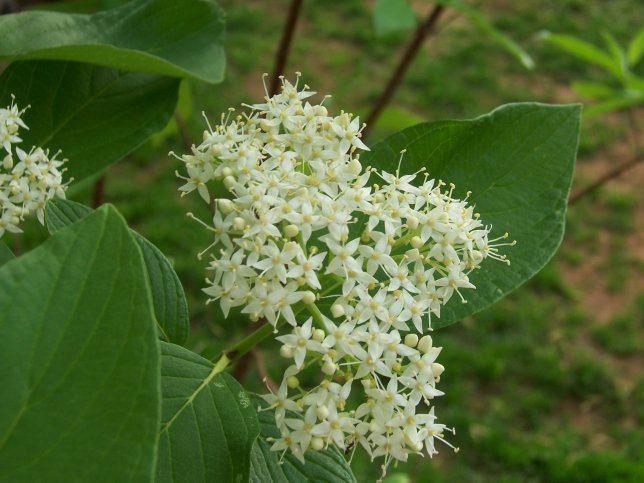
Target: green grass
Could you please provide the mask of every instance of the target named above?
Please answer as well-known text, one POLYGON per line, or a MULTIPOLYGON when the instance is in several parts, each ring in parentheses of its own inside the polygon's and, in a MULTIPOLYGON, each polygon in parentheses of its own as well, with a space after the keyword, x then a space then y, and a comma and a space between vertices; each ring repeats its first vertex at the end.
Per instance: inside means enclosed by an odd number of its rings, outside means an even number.
MULTIPOLYGON (((567 269, 583 267, 591 257, 604 257, 594 276, 618 297, 627 282, 642 276, 642 262, 636 262, 627 242, 636 227, 635 208, 642 200, 627 192, 604 189, 576 205, 569 213, 566 241, 558 256, 531 282, 491 309, 434 334, 436 343, 445 347, 440 359, 447 368, 439 386, 447 394, 435 402, 442 421, 458 430, 451 441, 462 450, 455 455, 445 446, 434 460, 414 458, 392 470, 419 482, 517 482, 530 481, 569 482, 644 481, 641 461, 644 433, 637 428, 644 418, 644 379, 631 375, 623 385, 622 364, 637 364, 636 353, 642 349, 642 297, 617 309, 608 324, 599 324, 584 303, 584 292, 567 280, 567 269), (597 239, 608 237, 609 255, 603 254, 597 239)), ((381 125, 374 130, 372 142, 415 121, 477 116, 505 102, 538 100, 548 102, 577 100, 565 85, 577 78, 600 79, 601 73, 537 41, 535 35, 541 28, 597 40, 601 28, 609 28, 622 42, 633 34, 644 12, 637 0, 484 1, 483 11, 504 31, 522 43, 538 62, 535 71, 528 71, 461 17, 427 43, 413 64, 381 125)), ((179 198, 174 172, 180 166, 166 151, 184 151, 176 134, 151 142, 108 171, 107 200, 115 204, 131 224, 172 259, 188 296, 193 326, 189 346, 213 359, 226 343, 245 334, 247 324, 221 320, 214 305, 206 306, 204 293, 205 262, 196 260, 196 253, 209 244, 208 233, 184 215, 189 211, 206 220, 210 213, 197 197, 179 198)), ((364 116, 388 77, 407 35, 376 40, 371 22, 369 2, 307 0, 287 70, 300 71, 315 91, 334 94, 330 108, 354 111, 364 116)), ((258 100, 262 92, 260 73, 270 71, 287 4, 286 0, 269 2, 221 0, 228 17, 228 68, 226 80, 218 86, 191 83, 192 106, 185 111, 191 136, 198 141, 204 126, 201 109, 214 121, 227 107, 258 100)), ((606 145, 627 140, 624 121, 620 117, 584 123, 580 153, 584 157, 596 156, 606 145)), ((353 461, 359 481, 374 481, 379 469, 362 456, 353 461)), ((44 230, 31 221, 20 241, 23 251, 45 239, 44 230)), ((250 390, 261 390, 261 380, 252 367, 243 382, 250 390)), ((285 363, 271 355, 268 370, 277 379, 285 363)), ((91 191, 87 188, 74 194, 74 199, 88 203, 91 191)), ((274 342, 266 342, 266 354, 276 354, 274 342)), ((429 6, 416 1, 420 11, 429 6)))

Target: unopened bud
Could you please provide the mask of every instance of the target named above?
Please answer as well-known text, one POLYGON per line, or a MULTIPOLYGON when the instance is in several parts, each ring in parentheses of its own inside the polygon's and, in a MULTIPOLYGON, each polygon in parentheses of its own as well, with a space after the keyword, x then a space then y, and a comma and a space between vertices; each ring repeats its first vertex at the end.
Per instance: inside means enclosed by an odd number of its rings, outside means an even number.
POLYGON ((231 190, 233 186, 234 186, 236 182, 234 178, 234 177, 229 175, 224 178, 223 181, 224 186, 228 189, 231 190))
POLYGON ((233 172, 231 168, 229 167, 224 167, 222 170, 222 174, 224 178, 230 176, 232 176, 233 172))
POLYGON ((343 317, 341 316, 345 315, 345 311, 341 304, 333 304, 331 308, 331 312, 333 316, 333 317, 338 318, 343 317))
POLYGON ((284 345, 283 344, 280 348, 280 352, 279 350, 281 356, 288 359, 293 357, 293 351, 291 347, 284 345))
POLYGON ((316 451, 321 451, 324 447, 324 441, 323 439, 318 437, 314 437, 311 441, 311 448, 316 451))
POLYGON ((11 155, 9 154, 7 154, 4 159, 3 161, 3 165, 4 169, 9 170, 13 168, 13 159, 11 155))
POLYGON ((315 302, 316 298, 315 294, 311 291, 305 291, 302 300, 304 304, 311 304, 315 302))
POLYGON ((422 353, 426 353, 432 348, 433 342, 431 336, 427 335, 424 335, 420 340, 418 344, 418 348, 422 353))
POLYGON ((323 365, 322 368, 322 372, 328 375, 332 375, 336 372, 337 368, 336 364, 330 361, 326 361, 323 365))
POLYGON ((288 387, 292 389, 295 389, 300 386, 298 385, 300 384, 298 378, 294 376, 291 376, 287 378, 287 383, 288 387))
POLYGON ((348 167, 351 173, 355 175, 359 174, 363 168, 358 160, 354 158, 353 160, 349 162, 348 167))
POLYGON ((419 221, 416 217, 412 216, 409 216, 406 223, 408 228, 415 230, 419 225, 419 221))
POLYGON ((410 346, 408 347, 414 348, 417 346, 419 339, 417 334, 412 333, 405 335, 404 341, 405 345, 410 346))
POLYGON ((299 230, 297 226, 293 224, 288 224, 284 229, 284 235, 288 238, 292 238, 296 237, 299 233, 299 230))
POLYGON ((244 219, 240 217, 235 217, 233 221, 233 229, 237 231, 241 231, 246 227, 246 223, 244 219))
POLYGON ((424 244, 422 240, 419 236, 414 236, 411 240, 410 245, 415 249, 420 249, 424 244))
POLYGON ((443 365, 439 363, 432 363, 432 371, 435 377, 439 377, 444 371, 444 369, 445 369, 443 365))
POLYGON ((325 336, 325 332, 321 329, 315 329, 313 332, 313 339, 318 342, 322 342, 324 340, 325 336))
POLYGON ((317 417, 321 420, 326 419, 329 415, 329 411, 327 407, 328 406, 322 405, 317 407, 316 412, 317 417))
POLYGON ((227 199, 223 198, 225 199, 221 199, 217 200, 217 206, 223 214, 228 214, 232 212, 234 208, 234 204, 231 200, 227 199))

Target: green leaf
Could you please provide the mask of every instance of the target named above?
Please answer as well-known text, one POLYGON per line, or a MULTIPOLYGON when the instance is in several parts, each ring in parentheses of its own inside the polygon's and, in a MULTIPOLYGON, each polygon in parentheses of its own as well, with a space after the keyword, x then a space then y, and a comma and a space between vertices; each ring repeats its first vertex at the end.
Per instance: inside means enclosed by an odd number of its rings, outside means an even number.
POLYGON ((15 257, 10 249, 4 242, 0 241, 0 266, 4 265, 7 262, 13 259, 15 257))
POLYGON ((534 61, 530 55, 517 43, 510 37, 498 29, 477 9, 459 0, 439 0, 439 2, 465 13, 476 26, 483 32, 488 35, 513 56, 518 59, 525 68, 529 69, 533 69, 535 65, 534 61))
POLYGON ((644 28, 641 28, 629 44, 627 51, 627 57, 628 63, 630 67, 634 67, 638 64, 641 59, 644 52, 644 28))
POLYGON ((560 49, 573 55, 578 58, 587 62, 601 67, 621 80, 622 78, 622 70, 619 63, 603 50, 585 41, 569 35, 554 34, 548 31, 540 32, 540 37, 560 49))
POLYGON ((162 362, 161 373, 163 402, 157 466, 157 478, 158 482, 175 481, 210 481, 214 482, 235 481, 248 481, 251 449, 259 431, 256 414, 248 395, 234 378, 223 372, 224 364, 215 365, 198 355, 179 346, 161 342, 162 362))
POLYGON ((122 70, 141 71, 176 77, 190 77, 208 82, 220 82, 223 78, 225 59, 223 44, 225 27, 223 13, 214 0, 135 0, 117 8, 89 15, 39 11, 0 16, 0 58, 15 60, 38 59, 52 59, 91 63, 122 70))
MULTIPOLYGON (((189 316, 185 294, 179 279, 170 262, 156 246, 136 232, 132 230, 135 240, 141 249, 151 288, 154 311, 161 338, 165 340, 179 344, 184 344, 187 338, 189 330, 189 316)), ((86 206, 69 200, 53 199, 47 205, 45 214, 47 227, 51 234, 88 216, 93 210, 86 206)))
POLYGON ((64 157, 70 159, 66 166, 76 182, 99 172, 112 163, 122 158, 154 134, 166 126, 176 106, 179 80, 142 73, 128 73, 80 63, 47 61, 13 62, 0 77, 0 105, 7 105, 13 92, 19 106, 32 105, 23 117, 30 129, 21 132, 23 148, 27 150, 33 145, 49 148, 54 151, 62 150, 64 157))
MULTIPOLYGON (((356 480, 342 452, 336 447, 332 445, 321 451, 309 451, 305 453, 305 462, 303 463, 290 452, 285 453, 282 464, 278 463, 282 454, 270 450, 271 445, 266 438, 276 438, 281 436, 276 425, 273 411, 259 411, 258 416, 261 432, 253 447, 251 458, 251 467, 250 482, 255 483, 277 482, 282 483, 309 482, 313 481, 318 482, 354 483, 356 480)), ((251 399, 255 407, 266 407, 265 401, 256 395, 252 395, 251 399)))
POLYGON ((426 166, 430 177, 456 184, 455 195, 463 199, 468 191, 472 191, 469 201, 474 204, 484 223, 493 225, 492 236, 501 236, 506 230, 517 243, 515 247, 503 247, 502 251, 511 261, 511 266, 489 259, 483 262, 481 269, 470 274, 470 278, 477 288, 464 293, 469 302, 463 305, 457 296, 441 309, 441 317, 433 322, 434 327, 442 327, 458 321, 492 304, 536 274, 554 254, 563 237, 567 197, 570 188, 578 140, 580 113, 580 105, 551 105, 524 103, 503 106, 484 116, 469 121, 446 121, 421 124, 398 133, 377 144, 361 158, 363 164, 394 172, 402 149, 406 149, 400 172, 412 173, 426 166))
POLYGON ((106 206, 79 223, 57 233, 39 247, 0 268, 0 438, 0 478, 4 481, 149 481, 153 475, 159 415, 159 355, 149 291, 145 277, 142 256, 123 220, 113 208, 106 206))
POLYGON ((411 6, 404 0, 376 0, 373 19, 377 37, 382 37, 392 33, 412 29, 416 24, 416 16, 411 6))
POLYGON ((634 95, 619 95, 611 99, 607 99, 603 101, 590 106, 585 109, 584 114, 586 118, 604 114, 629 108, 644 105, 644 92, 641 92, 634 95))

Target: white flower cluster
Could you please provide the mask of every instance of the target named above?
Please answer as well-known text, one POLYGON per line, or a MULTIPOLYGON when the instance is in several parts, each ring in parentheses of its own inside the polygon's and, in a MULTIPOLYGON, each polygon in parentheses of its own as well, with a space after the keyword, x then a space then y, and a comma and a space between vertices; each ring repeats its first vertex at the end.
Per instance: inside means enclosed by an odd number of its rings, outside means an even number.
POLYGON ((28 129, 21 117, 24 112, 12 101, 11 105, 5 108, 0 108, 0 142, 5 155, 0 166, 0 238, 6 232, 21 233, 18 225, 27 216, 35 212, 40 223, 44 224, 44 211, 46 203, 56 195, 64 199, 67 185, 62 183, 62 176, 65 169, 60 169, 66 160, 57 159, 59 152, 50 157, 49 152, 39 147, 32 147, 30 151, 26 152, 14 145, 22 141, 19 135, 20 128, 28 129))
POLYGON ((238 307, 253 320, 264 319, 278 328, 285 321, 292 326, 292 333, 277 338, 282 342, 281 355, 293 360, 276 394, 266 395, 283 436, 272 447, 276 450, 289 449, 300 458, 308 448, 320 449, 332 442, 342 449, 361 445, 374 457, 383 456, 385 469, 393 459, 406 460, 409 453, 435 453, 434 438, 441 440, 445 426, 436 423, 433 408, 418 414, 419 404, 443 393, 434 388, 444 367, 434 361, 441 349, 432 346, 431 337, 413 334, 431 329, 431 320, 455 293, 466 303, 461 290, 474 288, 467 275, 487 257, 507 261, 488 237, 491 227, 484 226, 467 201, 452 198, 453 186, 445 192, 442 184, 418 173, 400 176, 401 155, 395 174, 361 167, 358 151, 368 149, 360 139, 360 120, 346 112, 331 117, 323 105, 306 102, 314 93, 283 80, 283 91, 234 119, 222 116, 222 124, 205 132, 203 142, 181 158, 188 172, 180 189, 184 194, 196 190, 209 202, 208 182, 222 182, 231 198, 216 199, 213 225, 202 223, 213 232, 215 253, 209 267, 214 274, 204 291, 220 304, 226 316, 232 307, 238 307), (299 387, 298 373, 312 363, 320 364, 324 377, 317 387, 305 391, 299 387), (347 407, 349 395, 364 400, 354 410, 347 407), (287 410, 303 414, 303 418, 288 417, 287 410))

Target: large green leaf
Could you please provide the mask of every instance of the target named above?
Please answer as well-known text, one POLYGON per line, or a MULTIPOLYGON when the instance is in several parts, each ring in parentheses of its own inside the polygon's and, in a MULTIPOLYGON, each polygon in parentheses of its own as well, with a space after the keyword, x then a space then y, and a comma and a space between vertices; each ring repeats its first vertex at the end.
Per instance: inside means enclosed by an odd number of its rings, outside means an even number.
MULTIPOLYGON (((142 252, 152 292, 152 299, 157 323, 161 337, 165 340, 179 344, 184 344, 187 338, 189 330, 189 317, 184 290, 170 262, 157 247, 132 229, 132 233, 142 252)), ((93 209, 78 203, 69 200, 55 199, 46 204, 46 222, 48 230, 53 233, 91 214, 93 209)))
POLYGON ((469 121, 447 121, 421 124, 404 130, 375 145, 362 159, 363 163, 381 169, 395 170, 401 150, 406 149, 401 169, 406 174, 427 166, 430 176, 456 185, 455 194, 462 198, 471 190, 470 202, 475 204, 483 222, 494 226, 492 234, 500 236, 507 231, 518 245, 502 250, 512 262, 511 266, 489 259, 483 262, 481 269, 471 274, 470 279, 478 289, 465 292, 469 303, 463 305, 456 296, 441 311, 441 317, 432 323, 438 327, 449 325, 488 306, 522 284, 539 271, 553 255, 562 240, 567 202, 578 141, 580 114, 580 105, 551 105, 526 103, 506 105, 484 116, 469 121))
POLYGON ((29 149, 33 145, 47 147, 55 151, 60 149, 69 161, 67 165, 71 177, 79 181, 102 170, 129 153, 148 138, 166 126, 174 111, 177 101, 179 80, 142 73, 128 73, 81 63, 48 61, 13 62, 0 77, 0 106, 8 105, 11 94, 15 94, 19 106, 32 105, 23 117, 31 130, 20 132, 23 139, 23 149, 29 149))
MULTIPOLYGON (((313 481, 317 482, 354 483, 356 480, 342 452, 335 445, 321 451, 309 451, 305 453, 305 463, 299 460, 289 452, 285 454, 282 463, 280 463, 281 454, 270 450, 271 444, 266 438, 277 438, 280 434, 276 425, 273 411, 258 411, 258 417, 261 431, 260 436, 253 447, 251 458, 251 467, 250 482, 257 483, 277 482, 282 483, 304 483, 313 481)), ((252 402, 255 407, 266 407, 266 403, 260 398, 252 395, 252 402)))
POLYGON ((224 31, 223 13, 214 0, 134 0, 118 8, 89 15, 39 11, 26 12, 0 17, 0 58, 11 59, 51 59, 84 62, 125 70, 149 72, 176 77, 190 77, 208 82, 222 81, 225 62, 223 45, 224 31))
POLYGON ((215 365, 198 355, 179 346, 161 342, 162 366, 161 370, 163 402, 157 466, 157 480, 161 482, 172 481, 184 481, 237 482, 248 481, 251 449, 259 431, 256 414, 249 397, 237 381, 228 374, 222 372, 223 366, 219 364, 215 365))
POLYGON ((402 31, 413 28, 416 24, 416 16, 410 4, 405 0, 376 0, 373 17, 375 30, 378 36, 384 36, 394 32, 402 31))
POLYGON ((123 220, 113 208, 106 206, 79 223, 54 235, 42 245, 0 268, 0 424, 0 481, 147 481, 153 476, 159 413, 159 355, 150 297, 141 254, 123 220))
POLYGON ((14 256, 11 250, 10 249, 4 242, 0 241, 0 266, 14 258, 14 256))

